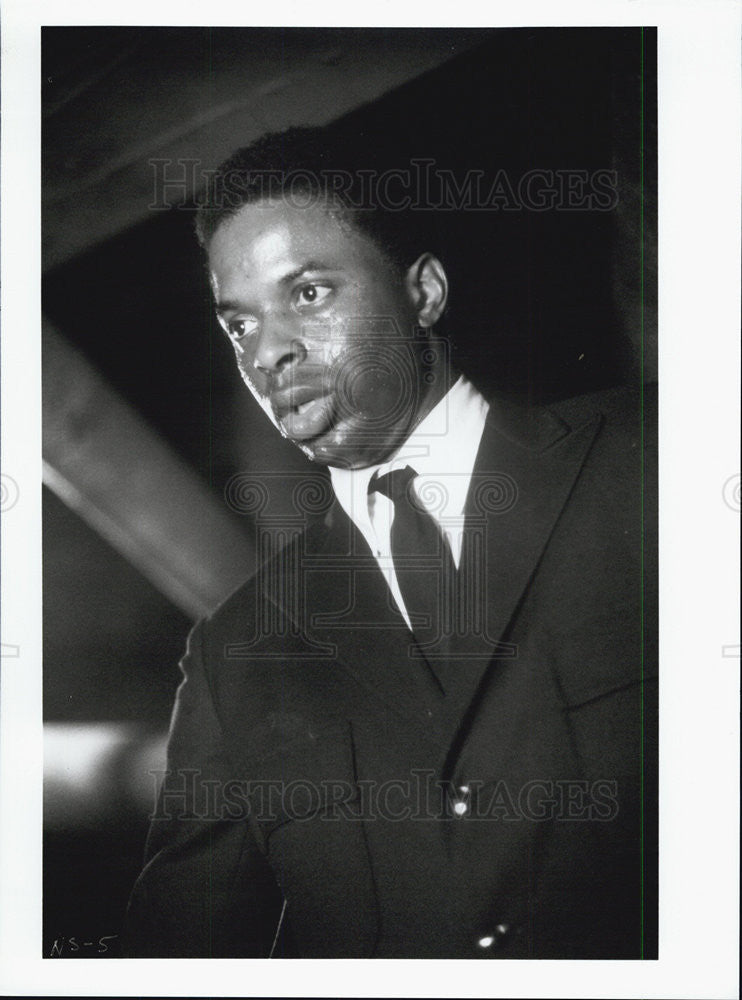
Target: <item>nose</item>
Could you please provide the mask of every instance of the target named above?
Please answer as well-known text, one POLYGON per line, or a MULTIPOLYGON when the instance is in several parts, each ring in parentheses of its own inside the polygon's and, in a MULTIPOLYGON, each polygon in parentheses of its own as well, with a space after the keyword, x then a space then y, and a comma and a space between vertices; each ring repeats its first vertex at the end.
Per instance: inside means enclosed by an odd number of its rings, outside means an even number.
POLYGON ((307 356, 307 350, 302 340, 296 336, 296 332, 289 323, 285 323, 279 317, 265 317, 261 327, 253 362, 254 368, 265 374, 276 375, 288 368, 305 360, 307 356))

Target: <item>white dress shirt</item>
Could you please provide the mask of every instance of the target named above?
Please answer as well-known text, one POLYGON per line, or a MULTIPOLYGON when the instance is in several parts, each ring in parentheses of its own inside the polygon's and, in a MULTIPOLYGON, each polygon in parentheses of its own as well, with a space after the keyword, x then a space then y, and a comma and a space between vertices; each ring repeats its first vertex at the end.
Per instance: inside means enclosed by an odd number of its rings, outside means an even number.
POLYGON ((447 538, 457 569, 461 558, 465 502, 489 406, 479 392, 463 375, 426 416, 392 457, 380 465, 354 470, 330 467, 331 482, 339 503, 364 536, 389 586, 396 603, 409 627, 410 623, 399 589, 392 559, 390 537, 394 506, 390 499, 378 492, 368 495, 368 484, 376 472, 380 476, 409 465, 418 473, 412 485, 417 499, 436 520, 447 538))

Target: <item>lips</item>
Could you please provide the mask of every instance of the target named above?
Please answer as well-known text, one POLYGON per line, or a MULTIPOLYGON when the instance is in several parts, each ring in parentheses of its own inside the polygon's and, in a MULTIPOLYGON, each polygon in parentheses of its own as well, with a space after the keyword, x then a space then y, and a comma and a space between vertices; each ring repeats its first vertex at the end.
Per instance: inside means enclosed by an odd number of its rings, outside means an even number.
POLYGON ((271 405, 274 413, 285 433, 291 440, 304 441, 315 438, 331 427, 333 411, 333 394, 325 394, 320 387, 305 385, 307 386, 292 386, 277 390, 271 396, 271 405))

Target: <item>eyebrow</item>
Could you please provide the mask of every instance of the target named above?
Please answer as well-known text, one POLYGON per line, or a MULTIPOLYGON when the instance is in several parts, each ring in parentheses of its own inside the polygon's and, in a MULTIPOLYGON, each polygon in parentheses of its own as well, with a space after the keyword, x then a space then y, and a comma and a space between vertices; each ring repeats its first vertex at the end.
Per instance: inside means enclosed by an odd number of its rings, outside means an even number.
POLYGON ((342 270, 342 268, 334 267, 319 261, 311 260, 300 266, 283 276, 279 281, 280 284, 288 284, 306 273, 325 271, 335 271, 342 270))
MULTIPOLYGON (((284 275, 279 279, 278 283, 282 285, 287 285, 303 275, 315 272, 327 271, 332 272, 338 272, 343 270, 343 267, 332 266, 319 261, 310 260, 284 275)), ((216 305, 216 313, 221 314, 228 312, 236 312, 243 308, 241 304, 232 300, 219 300, 216 305)))

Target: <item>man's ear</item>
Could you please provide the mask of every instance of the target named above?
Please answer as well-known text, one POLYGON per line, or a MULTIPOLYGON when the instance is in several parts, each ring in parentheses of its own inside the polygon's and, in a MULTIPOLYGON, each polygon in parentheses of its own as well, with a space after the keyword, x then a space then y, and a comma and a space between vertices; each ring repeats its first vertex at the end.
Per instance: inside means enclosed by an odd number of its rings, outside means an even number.
POLYGON ((426 252, 408 269, 405 280, 407 290, 416 311, 418 325, 423 328, 430 328, 438 321, 445 308, 448 295, 448 280, 443 266, 433 254, 426 252))

